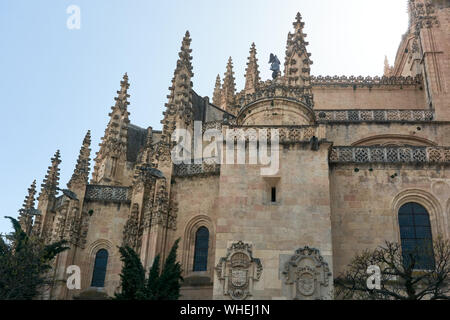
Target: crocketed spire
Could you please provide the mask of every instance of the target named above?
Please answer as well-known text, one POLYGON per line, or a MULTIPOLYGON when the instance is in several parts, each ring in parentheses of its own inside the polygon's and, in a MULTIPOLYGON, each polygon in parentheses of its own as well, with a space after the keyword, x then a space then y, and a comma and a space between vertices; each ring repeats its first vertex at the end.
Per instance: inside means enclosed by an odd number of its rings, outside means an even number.
POLYGON ((297 13, 296 19, 293 24, 294 28, 294 34, 289 32, 287 41, 285 63, 285 77, 289 85, 296 86, 309 86, 310 72, 310 65, 313 63, 310 59, 311 54, 307 52, 306 46, 309 44, 305 40, 307 35, 303 33, 304 23, 300 13, 297 13))
POLYGON ((213 104, 220 107, 222 95, 221 85, 221 81, 219 73, 216 78, 215 86, 213 94, 213 104))
POLYGON ((89 129, 84 138, 75 169, 73 173, 72 177, 67 185, 69 189, 70 189, 76 185, 84 185, 88 183, 88 180, 90 168, 90 155, 91 133, 89 129))
POLYGON ((235 80, 234 76, 232 59, 233 58, 229 57, 226 69, 224 76, 222 88, 222 100, 221 107, 228 112, 233 113, 233 108, 235 104, 235 80))
POLYGON ((18 219, 22 229, 24 231, 29 235, 31 231, 32 227, 32 216, 30 210, 34 208, 35 204, 36 186, 36 180, 34 180, 30 187, 29 189, 28 187, 28 194, 25 198, 22 209, 19 210, 19 219, 18 219))
POLYGON ((251 94, 255 92, 257 90, 260 79, 258 67, 258 62, 257 64, 258 59, 256 57, 256 48, 254 43, 252 43, 248 60, 247 65, 245 78, 246 80, 245 84, 245 88, 246 94, 251 94))
POLYGON ((93 183, 99 183, 102 177, 100 177, 100 167, 105 158, 111 157, 124 161, 126 160, 128 127, 129 123, 128 100, 130 96, 128 93, 129 85, 127 72, 125 74, 120 84, 120 90, 116 92, 119 96, 115 97, 116 104, 110 108, 113 110, 109 113, 110 119, 101 142, 99 145, 100 149, 96 154, 93 178, 93 183))
POLYGON ((170 141, 170 137, 175 128, 177 119, 181 119, 184 120, 185 124, 190 124, 193 118, 193 113, 192 109, 191 96, 192 84, 191 80, 194 75, 192 71, 192 66, 191 61, 192 59, 190 46, 191 40, 189 31, 186 31, 179 54, 179 57, 172 81, 171 87, 169 87, 170 93, 168 96, 168 103, 166 103, 166 110, 163 112, 164 118, 161 122, 163 126, 161 141, 168 143, 170 141))
POLYGON ((51 164, 48 168, 47 173, 41 186, 41 191, 39 197, 40 200, 44 197, 50 198, 55 196, 57 192, 59 185, 59 177, 60 173, 59 164, 61 163, 60 156, 60 152, 61 151, 57 150, 53 158, 51 158, 51 164))

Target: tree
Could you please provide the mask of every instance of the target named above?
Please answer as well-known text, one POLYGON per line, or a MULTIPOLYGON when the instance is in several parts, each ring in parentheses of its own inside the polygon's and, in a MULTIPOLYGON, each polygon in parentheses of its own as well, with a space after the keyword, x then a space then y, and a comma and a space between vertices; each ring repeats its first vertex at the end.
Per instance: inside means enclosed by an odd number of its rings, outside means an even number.
POLYGON ((119 251, 121 255, 121 260, 123 263, 122 271, 120 275, 121 281, 122 289, 121 293, 116 294, 115 297, 118 300, 142 300, 145 296, 145 271, 143 267, 139 257, 133 249, 127 246, 125 247, 120 247, 119 251))
POLYGON ((36 297, 45 288, 51 284, 52 280, 48 273, 52 266, 52 262, 56 255, 69 248, 64 246, 67 241, 61 241, 46 245, 42 239, 36 236, 28 236, 22 229, 17 220, 11 217, 4 217, 9 219, 12 223, 14 231, 8 235, 0 237, 0 300, 30 300, 36 297))
POLYGON ((115 299, 120 300, 176 300, 180 297, 180 281, 184 279, 181 276, 181 266, 176 260, 176 253, 180 239, 175 241, 164 264, 164 269, 160 272, 160 255, 156 256, 150 269, 147 281, 145 279, 145 272, 139 257, 133 249, 129 247, 120 247, 119 249, 123 266, 121 275, 122 287, 122 292, 115 295, 115 299))
POLYGON ((149 273, 149 277, 147 281, 146 288, 146 299, 149 300, 158 300, 158 295, 160 288, 159 276, 160 274, 160 257, 159 255, 155 257, 155 258, 149 273))
POLYGON ((179 239, 177 239, 172 247, 170 252, 165 262, 164 267, 159 279, 159 293, 158 300, 177 300, 180 296, 180 283, 183 279, 181 275, 182 271, 181 266, 176 260, 176 252, 178 247, 179 239))
POLYGON ((348 299, 404 300, 441 299, 450 299, 450 241, 439 239, 433 243, 434 266, 426 270, 417 270, 416 265, 422 255, 430 254, 426 252, 414 251, 402 254, 401 244, 388 242, 374 250, 367 250, 353 258, 347 269, 335 281, 337 298, 348 299), (380 288, 369 289, 367 283, 370 275, 367 271, 370 266, 378 266, 380 270, 380 288))

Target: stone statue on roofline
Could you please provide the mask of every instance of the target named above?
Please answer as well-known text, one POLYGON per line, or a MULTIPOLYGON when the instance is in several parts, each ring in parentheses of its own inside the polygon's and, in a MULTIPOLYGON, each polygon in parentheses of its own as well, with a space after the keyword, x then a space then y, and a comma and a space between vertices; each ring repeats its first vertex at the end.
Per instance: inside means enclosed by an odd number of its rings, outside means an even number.
POLYGON ((272 76, 273 79, 275 79, 279 76, 280 72, 280 62, 276 55, 275 55, 271 53, 270 56, 269 63, 271 63, 271 65, 270 70, 273 71, 272 76))

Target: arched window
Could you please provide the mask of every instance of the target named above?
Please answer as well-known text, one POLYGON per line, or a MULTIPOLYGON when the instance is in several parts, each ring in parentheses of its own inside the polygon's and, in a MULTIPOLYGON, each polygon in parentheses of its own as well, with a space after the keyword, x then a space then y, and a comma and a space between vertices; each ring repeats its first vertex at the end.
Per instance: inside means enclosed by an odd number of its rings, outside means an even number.
POLYGON ((106 275, 106 271, 108 259, 108 254, 107 250, 103 249, 100 249, 97 253, 95 259, 94 268, 91 285, 93 287, 104 287, 104 284, 106 275))
POLYGON ((208 250, 209 236, 209 231, 206 227, 202 226, 197 230, 195 240, 194 263, 193 271, 207 271, 208 250))
POLYGON ((403 205, 399 210, 399 223, 403 258, 406 264, 410 264, 410 256, 412 255, 415 260, 415 264, 414 269, 434 269, 434 258, 431 227, 428 211, 421 205, 411 202, 403 205))

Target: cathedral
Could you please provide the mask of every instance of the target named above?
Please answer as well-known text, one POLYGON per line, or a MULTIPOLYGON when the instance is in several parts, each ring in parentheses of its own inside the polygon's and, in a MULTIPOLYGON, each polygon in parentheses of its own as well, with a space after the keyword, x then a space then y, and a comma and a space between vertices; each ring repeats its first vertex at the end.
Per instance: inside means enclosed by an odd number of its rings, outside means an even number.
POLYGON ((260 79, 256 46, 251 44, 245 76, 245 87, 240 91, 236 90, 232 59, 228 60, 224 77, 217 76, 212 99, 202 96, 193 90, 192 54, 190 32, 184 35, 162 118, 162 130, 138 127, 129 121, 129 77, 124 75, 109 115, 110 119, 95 157, 91 176, 91 132, 86 133, 72 177, 65 188, 59 185, 60 154, 58 150, 52 159, 35 204, 36 182, 31 185, 19 216, 20 224, 27 233, 42 237, 47 243, 65 239, 71 248, 57 255, 51 275, 54 283, 42 299, 72 299, 92 291, 112 296, 121 290, 120 275, 122 265, 118 247, 128 245, 138 253, 147 272, 158 254, 165 260, 175 240, 180 239, 177 258, 183 268, 181 299, 288 300, 334 299, 333 280, 343 271, 354 256, 365 249, 373 249, 387 241, 401 243, 404 250, 420 236, 431 241, 439 237, 450 239, 450 4, 448 0, 409 0, 409 26, 400 43, 393 67, 386 59, 383 77, 317 76, 310 73, 312 63, 301 14, 296 15, 292 30, 288 33, 284 60, 273 57, 273 77, 267 80, 260 79), (250 130, 266 133, 268 148, 279 157, 277 171, 265 174, 260 163, 208 162, 191 153, 192 161, 178 162, 173 160, 173 151, 179 141, 173 139, 175 132, 181 129, 190 132, 241 132, 245 147, 251 144, 250 130), (82 288, 70 290, 66 285, 68 266, 80 266, 82 288), (417 218, 408 220, 399 219, 399 212, 417 218), (416 232, 403 232, 406 227, 416 232))

